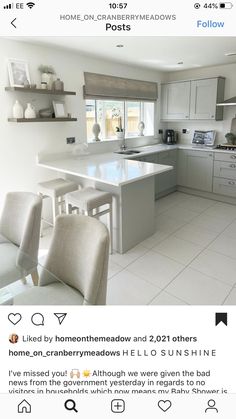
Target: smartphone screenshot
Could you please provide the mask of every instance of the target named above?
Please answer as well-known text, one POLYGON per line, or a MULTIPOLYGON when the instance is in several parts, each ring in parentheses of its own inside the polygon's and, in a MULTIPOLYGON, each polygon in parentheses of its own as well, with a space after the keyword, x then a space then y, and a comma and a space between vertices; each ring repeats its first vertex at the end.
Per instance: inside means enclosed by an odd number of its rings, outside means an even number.
POLYGON ((137 2, 86 1, 50 2, 35 0, 31 2, 1 1, 0 26, 0 351, 1 360, 0 393, 1 416, 5 419, 56 417, 60 419, 82 417, 138 419, 148 418, 201 419, 206 418, 235 419, 236 401, 235 365, 236 339, 236 3, 184 0, 179 4, 173 0, 137 2))

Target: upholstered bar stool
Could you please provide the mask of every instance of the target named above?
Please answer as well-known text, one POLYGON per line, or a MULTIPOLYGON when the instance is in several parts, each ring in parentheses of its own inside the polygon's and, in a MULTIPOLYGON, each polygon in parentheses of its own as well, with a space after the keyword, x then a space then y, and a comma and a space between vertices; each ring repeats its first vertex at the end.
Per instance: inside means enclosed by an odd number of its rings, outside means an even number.
POLYGON ((65 198, 66 204, 66 211, 68 215, 74 211, 80 214, 98 218, 105 214, 108 214, 109 220, 110 244, 110 253, 114 252, 113 251, 113 236, 112 213, 112 196, 110 193, 98 190, 94 188, 89 187, 66 194, 65 198), (106 204, 107 208, 100 211, 99 208, 105 206, 106 204))
POLYGON ((52 180, 38 183, 38 193, 43 199, 47 198, 51 198, 52 202, 52 207, 53 223, 50 222, 42 217, 42 222, 46 223, 50 225, 55 225, 55 220, 57 215, 63 213, 63 206, 65 202, 65 194, 69 193, 78 189, 78 184, 72 181, 61 179, 63 178, 57 178, 52 180))

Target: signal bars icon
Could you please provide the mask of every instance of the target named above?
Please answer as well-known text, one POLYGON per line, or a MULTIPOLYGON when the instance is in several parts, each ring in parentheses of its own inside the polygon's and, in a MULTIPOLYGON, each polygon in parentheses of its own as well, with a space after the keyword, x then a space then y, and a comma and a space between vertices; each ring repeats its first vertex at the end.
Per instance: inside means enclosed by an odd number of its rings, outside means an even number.
MULTIPOLYGON (((13 9, 14 7, 14 3, 10 3, 6 5, 2 8, 5 9, 13 9)), ((25 4, 29 7, 28 8, 32 9, 35 5, 35 3, 33 2, 29 2, 25 4)))
POLYGON ((26 3, 26 4, 31 10, 35 5, 35 3, 31 2, 26 3))
POLYGON ((11 3, 6 5, 2 8, 7 9, 13 9, 14 5, 15 4, 11 3))

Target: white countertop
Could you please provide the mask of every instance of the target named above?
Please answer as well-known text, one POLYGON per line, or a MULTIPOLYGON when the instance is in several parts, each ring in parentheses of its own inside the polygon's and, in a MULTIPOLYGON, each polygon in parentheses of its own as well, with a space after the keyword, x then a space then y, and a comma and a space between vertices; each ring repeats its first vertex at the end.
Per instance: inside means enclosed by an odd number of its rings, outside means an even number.
POLYGON ((143 179, 147 177, 154 176, 173 169, 173 167, 169 166, 131 160, 123 157, 125 156, 112 153, 107 153, 103 154, 95 154, 77 157, 73 156, 65 158, 47 161, 43 160, 38 163, 39 166, 54 170, 60 172, 80 177, 115 186, 120 186, 143 179))
POLYGON ((198 147, 190 145, 179 144, 175 145, 156 144, 139 147, 132 147, 132 151, 138 149, 140 153, 132 155, 127 155, 112 153, 80 155, 76 156, 68 153, 64 153, 41 157, 38 158, 38 165, 49 169, 68 174, 115 186, 119 186, 140 180, 144 178, 157 175, 166 171, 173 170, 172 166, 161 165, 147 162, 135 161, 136 158, 155 153, 159 153, 170 150, 177 149, 184 149, 198 151, 228 153, 232 153, 232 151, 219 150, 206 147, 198 147))

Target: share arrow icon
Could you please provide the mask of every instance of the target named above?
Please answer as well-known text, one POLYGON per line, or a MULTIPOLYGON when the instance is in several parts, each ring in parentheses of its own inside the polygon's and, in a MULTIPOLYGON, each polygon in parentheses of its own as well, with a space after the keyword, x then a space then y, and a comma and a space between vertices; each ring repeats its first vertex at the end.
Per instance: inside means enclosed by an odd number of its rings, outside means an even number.
POLYGON ((66 316, 67 316, 67 313, 54 313, 54 314, 57 318, 59 322, 60 326, 61 325, 63 321, 64 321, 66 316))

